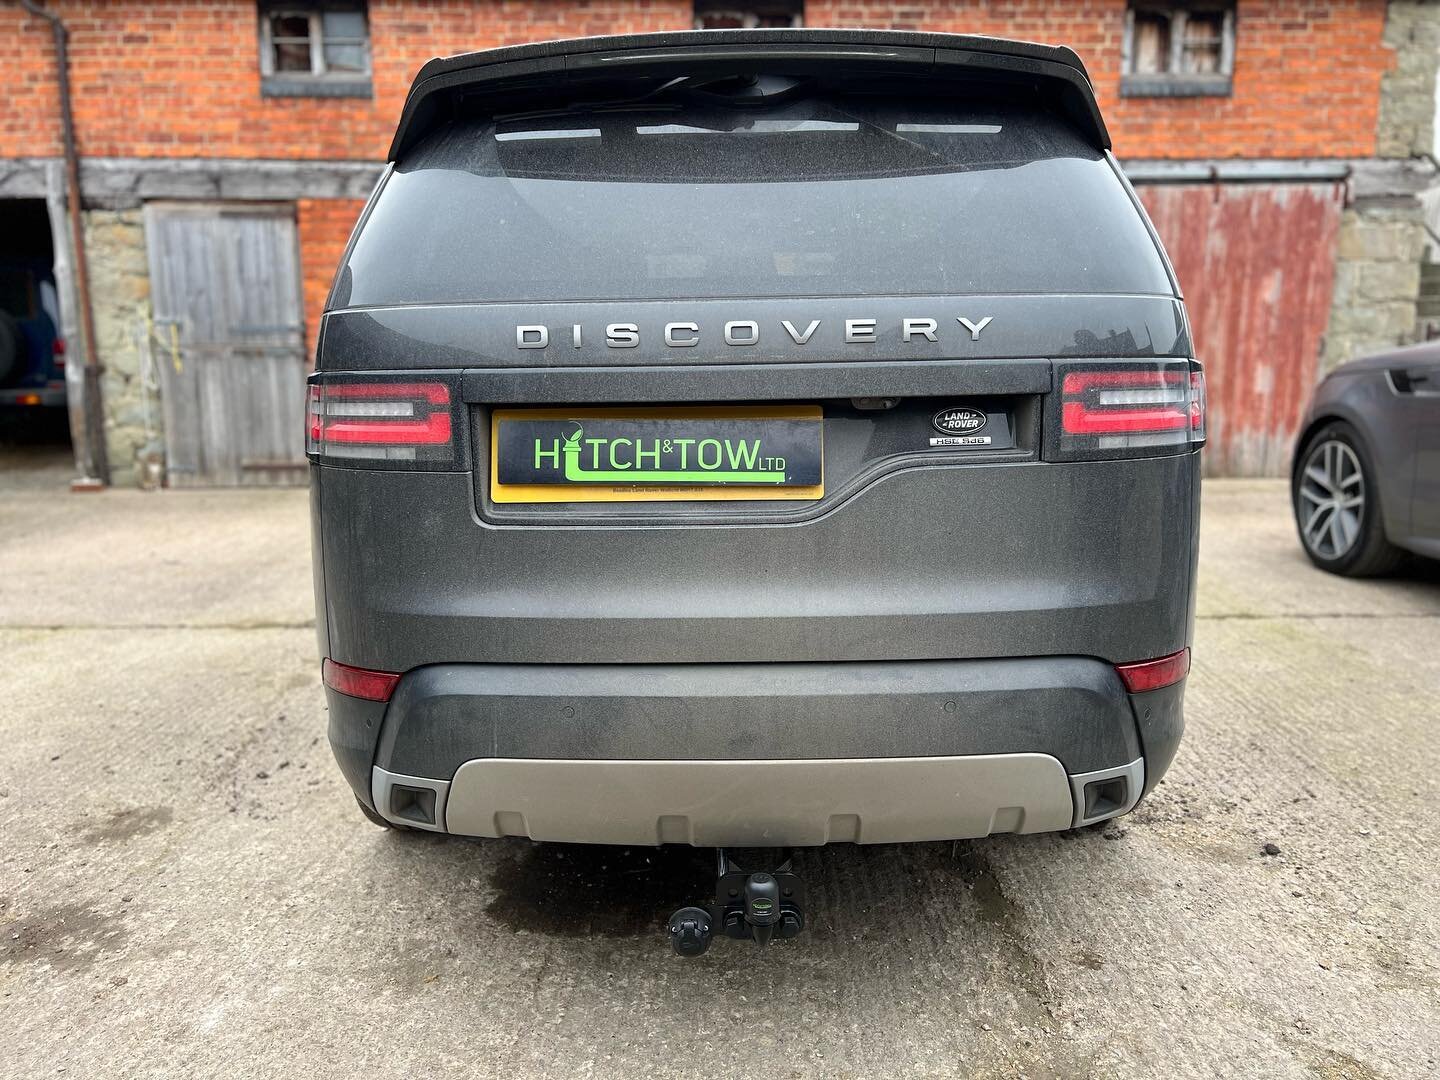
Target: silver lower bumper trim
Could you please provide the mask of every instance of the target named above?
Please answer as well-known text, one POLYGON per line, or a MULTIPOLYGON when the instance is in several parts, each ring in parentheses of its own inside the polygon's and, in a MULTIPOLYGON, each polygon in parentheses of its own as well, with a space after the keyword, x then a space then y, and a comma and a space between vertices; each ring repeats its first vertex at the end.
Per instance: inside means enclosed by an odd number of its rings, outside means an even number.
POLYGON ((1144 759, 1110 769, 1071 775, 1050 755, 1021 753, 948 757, 856 759, 668 760, 476 759, 463 764, 450 781, 372 770, 372 793, 376 808, 387 820, 414 828, 486 837, 519 836, 545 841, 637 845, 683 843, 698 846, 809 846, 836 842, 885 843, 974 838, 995 834, 1056 831, 1095 823, 1130 811, 1144 787, 1144 759), (1121 796, 1085 815, 1087 785, 1122 780, 1121 796), (417 815, 416 791, 433 791, 433 822, 417 815))
POLYGON ((1075 813, 1074 827, 1078 827, 1091 824, 1127 813, 1134 807, 1143 792, 1145 775, 1143 759, 1138 759, 1126 765, 1082 774, 1073 774, 1069 777, 1073 794, 1075 813), (1093 784, 1103 784, 1110 781, 1121 781, 1121 786, 1110 789, 1123 793, 1118 800, 1107 802, 1087 813, 1087 801, 1086 788, 1093 784))
POLYGON ((378 767, 373 767, 371 792, 374 805, 380 815, 395 824, 428 831, 445 832, 446 810, 450 781, 392 773, 378 767), (411 793, 427 791, 433 792, 433 803, 425 804, 411 797, 411 793))
POLYGON ((702 846, 809 846, 835 842, 886 843, 982 837, 993 833, 1063 831, 1077 822, 1071 781, 1058 760, 1043 753, 944 757, 847 759, 647 760, 478 759, 463 763, 449 782, 374 771, 373 791, 380 814, 398 823, 417 826, 415 819, 395 816, 391 808, 409 801, 402 788, 427 787, 435 791, 436 825, 420 826, 470 836, 522 836, 545 841, 644 845, 680 843, 702 846))

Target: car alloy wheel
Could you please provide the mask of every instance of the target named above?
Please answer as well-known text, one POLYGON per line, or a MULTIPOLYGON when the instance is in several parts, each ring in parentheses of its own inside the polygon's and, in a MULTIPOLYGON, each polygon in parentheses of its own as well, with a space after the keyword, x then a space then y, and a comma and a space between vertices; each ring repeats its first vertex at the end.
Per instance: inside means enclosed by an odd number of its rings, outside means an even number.
POLYGON ((1365 486, 1360 462, 1351 447, 1336 439, 1328 439, 1314 445, 1304 465, 1298 494, 1302 536, 1307 547, 1315 554, 1327 560, 1339 559, 1349 552, 1361 538, 1365 504, 1365 486))

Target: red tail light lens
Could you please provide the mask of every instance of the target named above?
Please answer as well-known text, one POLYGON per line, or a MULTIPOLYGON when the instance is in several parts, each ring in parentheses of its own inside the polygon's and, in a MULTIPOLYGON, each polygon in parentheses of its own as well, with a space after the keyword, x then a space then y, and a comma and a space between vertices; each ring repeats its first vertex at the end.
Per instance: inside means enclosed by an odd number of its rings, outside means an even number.
POLYGON ((1173 685, 1187 676, 1190 666, 1190 649, 1186 648, 1176 653, 1152 660, 1117 665, 1117 670, 1129 693, 1141 693, 1173 685))
POLYGON ((1190 426, 1188 372, 1180 370, 1149 370, 1132 372, 1070 372, 1063 379, 1063 417, 1065 434, 1082 435, 1183 432, 1185 437, 1174 441, 1187 441, 1190 426))
POLYGON ((314 459, 401 468, 417 463, 452 464, 456 459, 456 433, 455 396, 447 380, 395 382, 317 382, 309 384, 307 415, 307 451, 314 459))
POLYGON ((1173 452, 1204 441, 1204 375, 1188 361, 1123 364, 1066 365, 1060 372, 1058 434, 1055 456, 1060 459, 1130 457, 1173 452))
POLYGON ((347 696, 371 701, 388 702, 400 678, 399 674, 363 669, 338 663, 327 658, 322 663, 322 678, 325 686, 347 696))

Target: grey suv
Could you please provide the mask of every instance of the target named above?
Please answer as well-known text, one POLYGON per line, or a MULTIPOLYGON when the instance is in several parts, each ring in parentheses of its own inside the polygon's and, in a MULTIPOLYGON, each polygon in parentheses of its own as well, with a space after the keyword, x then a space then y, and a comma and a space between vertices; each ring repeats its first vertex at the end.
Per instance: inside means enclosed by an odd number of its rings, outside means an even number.
POLYGON ((1332 370, 1317 388, 1296 443, 1291 472, 1292 507, 1302 547, 1313 563, 1326 571, 1352 577, 1378 576, 1394 571, 1409 554, 1440 558, 1440 343, 1429 342, 1358 359, 1332 370))
POLYGON ((910 841, 1070 829, 1126 812, 1166 773, 1179 741, 1192 626, 1204 392, 1179 291, 1163 250, 1116 162, 1083 65, 1068 48, 936 34, 776 29, 558 41, 431 61, 414 80, 383 178, 356 228, 327 305, 309 401, 315 579, 332 748, 365 813, 381 824, 469 835, 601 843, 777 846, 910 841))

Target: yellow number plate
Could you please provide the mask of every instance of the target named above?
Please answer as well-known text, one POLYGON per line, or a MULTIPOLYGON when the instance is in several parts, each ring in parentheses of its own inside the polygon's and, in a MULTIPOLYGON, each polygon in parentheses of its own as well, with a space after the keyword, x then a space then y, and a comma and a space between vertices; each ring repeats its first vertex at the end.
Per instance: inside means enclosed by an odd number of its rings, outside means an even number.
POLYGON ((498 409, 491 415, 490 496, 496 503, 709 501, 714 500, 815 500, 823 495, 823 412, 819 406, 773 406, 661 408, 574 408, 498 409))

